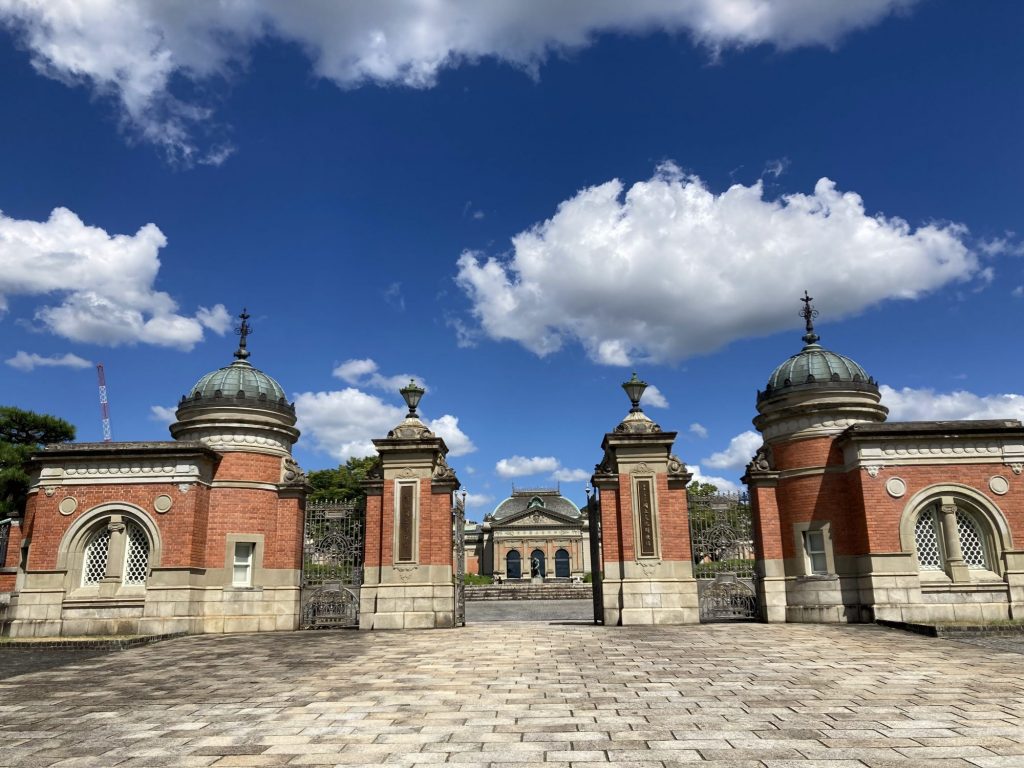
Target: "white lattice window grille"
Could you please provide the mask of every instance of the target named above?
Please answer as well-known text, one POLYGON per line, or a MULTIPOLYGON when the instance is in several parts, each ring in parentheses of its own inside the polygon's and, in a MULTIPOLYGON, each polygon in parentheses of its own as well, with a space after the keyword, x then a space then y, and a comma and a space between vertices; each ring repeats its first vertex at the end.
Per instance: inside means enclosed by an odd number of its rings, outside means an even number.
POLYGON ((127 585, 140 585, 145 583, 148 572, 149 544, 146 536, 140 527, 132 523, 128 523, 126 529, 126 556, 123 583, 127 585))
POLYGON ((957 508, 956 515, 957 528, 964 562, 972 569, 987 569, 985 553, 984 540, 977 524, 970 515, 957 508))
POLYGON ((91 585, 99 583, 105 576, 111 533, 105 528, 93 535, 84 551, 82 585, 91 585))
POLYGON ((233 585, 240 587, 248 587, 252 585, 252 570, 253 556, 255 545, 250 542, 236 542, 234 547, 233 566, 233 585))
POLYGON ((939 546, 938 529, 935 508, 928 508, 920 513, 915 525, 915 544, 919 565, 922 570, 942 570, 942 558, 939 546))
POLYGON ((805 551, 810 568, 810 573, 818 575, 828 574, 828 567, 824 536, 824 532, 820 530, 809 530, 804 532, 804 545, 805 551))

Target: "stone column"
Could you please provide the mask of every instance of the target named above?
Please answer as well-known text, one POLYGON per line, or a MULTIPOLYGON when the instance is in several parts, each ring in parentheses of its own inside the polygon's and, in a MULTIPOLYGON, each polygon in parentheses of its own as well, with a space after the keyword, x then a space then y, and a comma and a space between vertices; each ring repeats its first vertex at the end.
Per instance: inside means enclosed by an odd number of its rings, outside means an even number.
POLYGON ((419 419, 412 404, 409 416, 384 439, 373 440, 380 457, 379 475, 366 483, 368 493, 363 584, 360 603, 360 629, 396 629, 453 627, 455 603, 453 575, 452 495, 461 485, 445 459, 448 450, 443 440, 432 433, 419 419))
POLYGON ((960 542, 956 516, 957 507, 955 501, 952 497, 941 497, 940 512, 942 516, 941 525, 944 541, 946 568, 952 582, 963 582, 970 581, 970 572, 964 561, 960 542))
POLYGON ((615 431, 607 434, 602 444, 604 458, 592 479, 592 484, 600 490, 599 504, 604 572, 602 585, 604 625, 679 624, 699 622, 697 586, 694 578, 690 543, 686 485, 692 476, 671 452, 676 433, 664 432, 639 409, 639 394, 630 393, 629 385, 647 386, 633 377, 624 387, 633 401, 633 409, 615 431))

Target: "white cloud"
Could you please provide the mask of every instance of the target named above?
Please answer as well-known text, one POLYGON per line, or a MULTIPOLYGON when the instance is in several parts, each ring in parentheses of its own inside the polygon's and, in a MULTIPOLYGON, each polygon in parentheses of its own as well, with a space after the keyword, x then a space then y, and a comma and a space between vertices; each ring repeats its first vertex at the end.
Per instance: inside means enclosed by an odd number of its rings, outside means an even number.
POLYGON ((669 408, 669 403, 657 386, 653 385, 648 385, 641 398, 641 404, 645 406, 657 408, 669 408))
POLYGON ((382 390, 392 393, 396 393, 414 379, 419 385, 429 392, 429 388, 421 377, 410 374, 401 374, 386 376, 381 374, 377 364, 373 359, 349 359, 334 368, 333 375, 349 384, 382 390))
POLYGON ((427 426, 437 435, 442 438, 449 449, 449 456, 456 457, 474 452, 476 448, 472 441, 458 426, 459 418, 451 415, 444 415, 439 418, 427 421, 427 426))
POLYGON ((139 342, 188 350, 204 338, 203 326, 221 334, 230 325, 226 309, 219 304, 210 309, 201 307, 193 318, 177 313, 177 303, 166 293, 153 289, 160 266, 158 251, 167 244, 165 236, 154 224, 146 224, 134 235, 111 235, 99 227, 86 226, 76 214, 65 208, 55 208, 46 222, 18 220, 0 213, 0 306, 7 305, 4 297, 17 295, 53 297, 61 303, 40 306, 35 313, 35 320, 49 331, 74 341, 114 346, 139 342))
POLYGON ((716 55, 726 48, 769 43, 783 49, 808 45, 833 45, 846 33, 872 25, 892 13, 910 7, 915 0, 633 0, 579 0, 555 3, 539 0, 482 4, 472 0, 412 0, 374 3, 320 2, 285 3, 274 0, 175 3, 164 0, 0 0, 0 22, 14 30, 40 73, 70 85, 84 85, 119 102, 124 123, 139 137, 160 147, 173 161, 219 164, 232 152, 229 144, 208 140, 211 108, 176 97, 175 90, 202 91, 185 81, 203 85, 233 79, 246 64, 251 48, 270 38, 293 43, 310 58, 314 74, 347 88, 368 83, 431 87, 442 70, 490 56, 535 74, 551 53, 588 47, 600 32, 641 34, 657 31, 688 34, 716 55))
POLYGON ((478 494, 470 492, 466 492, 465 504, 467 509, 490 508, 493 504, 494 500, 492 496, 485 494, 478 494))
POLYGON ((35 353, 29 353, 19 350, 14 356, 5 360, 7 365, 18 370, 29 372, 38 367, 65 367, 77 369, 91 368, 94 364, 74 354, 70 353, 45 357, 35 353))
POLYGON ((762 445, 763 440, 760 434, 751 430, 748 430, 737 435, 731 439, 729 445, 725 450, 714 453, 710 456, 701 460, 701 464, 713 469, 721 470, 726 469, 742 470, 747 464, 756 451, 762 445))
POLYGON ((626 193, 618 179, 585 189, 559 205, 555 215, 513 237, 514 250, 507 262, 469 251, 459 257, 457 281, 472 302, 472 311, 482 331, 493 339, 511 339, 542 357, 557 351, 568 341, 578 340, 595 362, 620 366, 637 360, 672 361, 714 350, 739 338, 797 327, 796 300, 806 286, 829 320, 855 313, 886 299, 911 299, 977 273, 977 258, 965 245, 962 226, 930 224, 914 229, 902 219, 868 214, 859 194, 839 191, 831 180, 820 179, 812 194, 793 193, 776 200, 766 199, 760 182, 715 194, 699 179, 664 163, 650 180, 636 183, 626 193))
POLYGON ((691 481, 697 481, 703 483, 710 483, 716 486, 719 491, 734 492, 745 489, 743 485, 737 481, 728 479, 724 477, 704 474, 700 465, 688 465, 688 471, 694 474, 691 481))
POLYGON ((150 419, 168 425, 176 421, 176 408, 157 405, 150 406, 150 419))
POLYGON ((577 469, 561 468, 552 473, 551 478, 561 482, 577 482, 588 481, 593 474, 583 469, 577 469))
POLYGON ((688 431, 693 434, 701 438, 708 438, 708 430, 702 424, 698 423, 694 423, 689 426, 688 431))
MULTIPOLYGON (((295 397, 298 426, 315 450, 329 454, 340 462, 352 458, 377 454, 371 440, 385 437, 389 431, 405 418, 407 408, 391 405, 375 396, 350 387, 340 391, 298 393, 295 397)), ((446 414, 436 419, 423 421, 429 428, 444 439, 450 450, 450 456, 459 456, 476 450, 470 438, 458 427, 458 417, 446 414)))
POLYGON ((898 390, 883 384, 880 388, 883 404, 889 408, 889 421, 987 419, 1024 419, 1024 395, 1010 393, 980 396, 970 392, 960 390, 949 393, 938 393, 931 389, 917 389, 906 387, 898 390))
POLYGON ((509 458, 503 458, 496 463, 495 470, 500 477, 510 478, 554 472, 560 468, 560 462, 555 457, 534 457, 530 458, 516 455, 509 458))

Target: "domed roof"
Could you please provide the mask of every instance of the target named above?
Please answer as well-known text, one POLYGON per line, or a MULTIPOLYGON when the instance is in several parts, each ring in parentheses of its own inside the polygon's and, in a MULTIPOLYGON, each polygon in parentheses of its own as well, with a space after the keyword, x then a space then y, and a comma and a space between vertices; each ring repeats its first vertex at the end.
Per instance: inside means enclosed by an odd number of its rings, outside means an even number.
POLYGON ((815 342, 804 346, 802 350, 777 366, 769 378, 767 390, 791 386, 821 382, 865 382, 872 381, 862 366, 846 356, 828 350, 815 342))
POLYGON ((201 398, 226 397, 237 397, 240 393, 244 393, 244 397, 277 402, 285 400, 285 392, 276 380, 264 372, 254 367, 245 360, 237 360, 231 364, 203 376, 191 389, 186 398, 194 399, 197 395, 201 398))
POLYGON ((810 305, 811 298, 805 293, 805 307, 800 313, 806 322, 806 333, 801 339, 806 343, 800 352, 790 357, 775 368, 769 378, 765 391, 757 393, 759 401, 788 390, 797 388, 850 389, 857 390, 878 391, 877 383, 858 363, 847 357, 824 348, 818 342, 820 337, 814 332, 812 320, 818 313, 810 305))
POLYGON ((253 331, 246 320, 250 317, 243 308, 241 325, 237 330, 240 336, 239 348, 233 353, 236 359, 233 363, 206 374, 192 387, 187 395, 182 396, 179 408, 191 409, 226 405, 269 409, 294 413, 294 406, 288 403, 283 389, 277 381, 248 362, 247 336, 253 331))
POLYGON ((530 509, 550 511, 571 518, 579 518, 582 514, 577 506, 561 495, 560 491, 556 489, 513 489, 512 496, 503 501, 489 514, 485 516, 485 520, 498 522, 514 515, 530 509))

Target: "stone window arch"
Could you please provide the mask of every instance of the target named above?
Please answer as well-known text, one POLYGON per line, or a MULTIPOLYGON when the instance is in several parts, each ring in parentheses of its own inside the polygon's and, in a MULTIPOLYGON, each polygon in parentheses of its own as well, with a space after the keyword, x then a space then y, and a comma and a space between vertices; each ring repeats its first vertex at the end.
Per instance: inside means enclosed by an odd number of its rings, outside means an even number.
POLYGON ((93 508, 80 517, 65 534, 61 541, 58 558, 58 568, 66 571, 66 587, 69 592, 110 597, 144 591, 152 568, 159 565, 162 547, 158 528, 149 516, 137 506, 121 503, 109 503, 93 508))
POLYGON ((521 567, 522 565, 521 556, 518 550, 512 549, 506 555, 506 578, 513 579, 518 579, 522 577, 521 567))
POLYGON ((957 484, 940 484, 923 489, 911 498, 904 509, 900 524, 900 537, 903 550, 912 552, 922 579, 932 581, 968 582, 1001 579, 1003 571, 1002 560, 1004 551, 1012 548, 1012 542, 1005 518, 997 506, 983 494, 968 486, 957 484))

